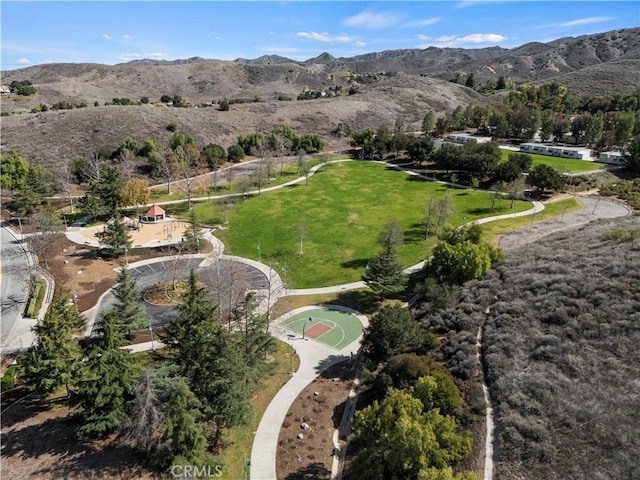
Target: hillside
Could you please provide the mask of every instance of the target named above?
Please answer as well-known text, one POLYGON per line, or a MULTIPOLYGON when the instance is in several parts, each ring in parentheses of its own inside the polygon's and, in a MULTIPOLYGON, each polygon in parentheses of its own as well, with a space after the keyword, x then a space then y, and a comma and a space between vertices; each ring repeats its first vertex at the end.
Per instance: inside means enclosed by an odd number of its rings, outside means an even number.
MULTIPOLYGON (((141 143, 147 138, 157 138, 162 146, 171 135, 165 128, 170 123, 176 123, 179 130, 193 135, 198 145, 217 143, 227 147, 236 142, 238 136, 255 131, 268 132, 275 124, 288 124, 302 133, 318 133, 329 147, 338 147, 331 133, 340 122, 347 122, 354 130, 384 124, 392 126, 399 115, 404 115, 406 124, 418 127, 427 110, 450 111, 459 105, 487 102, 485 98, 468 88, 433 79, 400 75, 382 78, 373 85, 363 85, 358 94, 304 101, 283 101, 271 100, 258 103, 234 104, 228 112, 222 112, 215 108, 178 108, 151 105, 135 106, 93 106, 92 100, 86 108, 31 114, 11 115, 2 119, 2 150, 17 149, 32 161, 50 164, 63 160, 90 156, 95 149, 104 145, 118 146, 126 136, 131 136, 141 143)), ((141 90, 134 96, 127 77, 122 77, 120 89, 107 94, 99 88, 77 81, 65 83, 64 89, 77 100, 90 99, 90 95, 110 100, 113 96, 139 98, 141 90)), ((86 79, 104 71, 105 66, 77 66, 78 77, 86 79)), ((121 67, 124 72, 147 68, 153 73, 163 69, 197 68, 199 64, 158 67, 121 67)), ((48 84, 41 84, 35 102, 58 97, 48 84)), ((179 92, 189 99, 194 90, 182 86, 179 92)), ((220 65, 222 71, 238 69, 235 64, 220 65)), ((264 93, 268 90, 267 82, 256 82, 264 93)), ((156 99, 162 91, 171 91, 170 87, 158 88, 156 99)), ((249 92, 240 92, 237 96, 249 96, 249 92)), ((343 149, 348 143, 348 139, 342 142, 343 149)), ((261 67, 251 67, 260 73, 261 67)), ((65 82, 57 81, 59 88, 65 82)), ((167 79, 174 78, 165 73, 167 79)))
POLYGON ((212 142, 228 147, 241 135, 256 131, 269 131, 274 125, 286 123, 302 132, 317 132, 329 146, 337 146, 330 133, 340 122, 346 122, 354 129, 392 125, 401 114, 407 126, 417 130, 425 113, 430 110, 440 115, 462 105, 500 101, 500 96, 483 96, 463 86, 446 81, 456 75, 475 74, 476 83, 488 78, 495 82, 500 75, 517 82, 544 82, 555 80, 570 87, 574 94, 597 94, 635 91, 640 83, 640 27, 544 43, 532 43, 511 49, 496 47, 478 49, 436 48, 376 52, 349 58, 336 58, 326 53, 301 63, 280 56, 270 55, 251 60, 221 61, 197 57, 172 61, 139 60, 114 66, 95 64, 47 64, 3 72, 2 84, 28 79, 37 87, 37 94, 27 98, 12 96, 4 98, 0 106, 3 114, 12 113, 2 121, 2 150, 19 149, 32 161, 54 164, 58 161, 90 155, 93 150, 104 145, 117 145, 128 135, 141 142, 151 137, 166 140, 166 124, 175 122, 181 130, 193 134, 200 145, 212 142), (156 102, 162 95, 179 95, 195 106, 205 106, 222 99, 260 99, 261 103, 233 105, 230 112, 220 112, 213 108, 172 108, 151 105, 138 107, 103 106, 115 98, 126 98, 136 101, 145 96, 156 102), (29 114, 32 107, 41 104, 51 105, 60 101, 88 104, 86 109, 29 114), (299 102, 296 97, 305 90, 326 90, 339 87, 343 95, 299 102), (351 86, 359 92, 354 95, 346 95, 351 86), (277 101, 280 96, 290 97, 293 101, 277 101))
POLYGON ((640 339, 640 241, 625 242, 615 235, 616 231, 640 233, 640 217, 632 216, 620 219, 598 221, 548 237, 508 255, 505 261, 483 280, 467 284, 460 295, 461 303, 455 308, 423 320, 437 331, 450 330, 444 350, 450 366, 465 376, 473 370, 476 332, 480 323, 484 323, 483 356, 496 420, 496 480, 567 478, 623 480, 640 477, 637 454, 640 443, 640 385, 638 378, 640 362, 636 347, 640 339))

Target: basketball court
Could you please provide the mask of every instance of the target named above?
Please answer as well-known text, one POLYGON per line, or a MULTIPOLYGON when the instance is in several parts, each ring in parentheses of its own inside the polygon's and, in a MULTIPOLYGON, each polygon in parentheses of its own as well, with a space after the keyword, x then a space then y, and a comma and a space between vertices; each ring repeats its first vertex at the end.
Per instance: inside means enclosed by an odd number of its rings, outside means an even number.
POLYGON ((293 333, 296 337, 314 340, 334 348, 340 350, 353 342, 360 337, 363 329, 363 324, 356 315, 339 310, 323 307, 301 311, 281 322, 278 325, 293 333))

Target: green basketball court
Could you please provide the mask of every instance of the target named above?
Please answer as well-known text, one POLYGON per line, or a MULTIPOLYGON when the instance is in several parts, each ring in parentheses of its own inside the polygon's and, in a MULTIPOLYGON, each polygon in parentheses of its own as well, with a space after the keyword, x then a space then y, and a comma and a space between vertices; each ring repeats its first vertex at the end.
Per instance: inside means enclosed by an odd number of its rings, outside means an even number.
POLYGON ((314 340, 340 350, 353 342, 361 335, 363 328, 362 322, 354 315, 346 312, 327 308, 319 308, 302 311, 296 314, 283 321, 278 325, 306 338, 314 340))

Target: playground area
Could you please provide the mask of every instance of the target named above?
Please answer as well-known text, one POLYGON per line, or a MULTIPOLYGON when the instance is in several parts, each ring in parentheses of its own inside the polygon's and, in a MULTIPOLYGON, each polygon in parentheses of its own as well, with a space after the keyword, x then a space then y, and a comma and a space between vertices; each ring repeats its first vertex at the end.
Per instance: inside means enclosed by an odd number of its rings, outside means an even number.
MULTIPOLYGON (((181 242, 185 234, 191 223, 176 219, 167 218, 163 220, 149 223, 145 222, 135 222, 130 225, 128 231, 132 239, 133 247, 150 247, 164 245, 181 242)), ((104 223, 103 225, 81 228, 79 232, 82 236, 93 243, 100 242, 101 235, 108 228, 104 223)))
POLYGON ((305 309, 281 321, 278 326, 292 332, 297 338, 314 340, 339 350, 349 345, 360 337, 363 329, 363 323, 353 314, 327 307, 305 309))

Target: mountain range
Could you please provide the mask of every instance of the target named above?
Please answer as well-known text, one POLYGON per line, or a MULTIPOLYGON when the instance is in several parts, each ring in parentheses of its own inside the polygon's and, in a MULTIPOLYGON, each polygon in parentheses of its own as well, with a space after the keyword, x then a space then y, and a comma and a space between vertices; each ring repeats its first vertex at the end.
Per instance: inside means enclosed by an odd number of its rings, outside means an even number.
POLYGON ((300 131, 319 133, 331 147, 335 142, 330 133, 340 121, 348 123, 353 129, 393 124, 400 115, 408 126, 418 128, 425 113, 430 110, 438 114, 451 111, 457 106, 501 101, 502 93, 484 95, 462 85, 467 75, 473 74, 476 85, 488 81, 495 83, 501 76, 513 83, 543 83, 554 81, 566 85, 574 95, 595 95, 634 92, 640 84, 640 27, 577 37, 562 38, 546 43, 530 43, 511 49, 496 47, 475 49, 439 48, 391 50, 338 59, 326 53, 302 62, 274 55, 232 61, 210 60, 197 57, 176 61, 139 60, 117 65, 89 64, 46 64, 2 72, 2 84, 29 79, 37 88, 37 94, 26 99, 12 96, 2 102, 2 148, 19 150, 33 160, 49 163, 88 155, 100 145, 117 145, 128 135, 141 142, 151 137, 166 141, 166 124, 175 123, 182 131, 193 134, 199 144, 217 143, 226 147, 235 142, 238 135, 269 130, 273 125, 285 123, 300 131), (205 106, 222 99, 260 99, 259 103, 237 103, 226 113, 215 108, 155 108, 151 106, 104 106, 115 98, 128 98, 136 101, 145 96, 156 102, 163 95, 179 95, 195 106, 205 106), (34 105, 62 102, 87 103, 87 108, 29 114, 34 105), (332 91, 340 90, 342 95, 303 101, 295 99, 304 91, 332 91), (351 86, 355 95, 346 95, 351 86), (460 83, 450 82, 457 76, 460 83))

